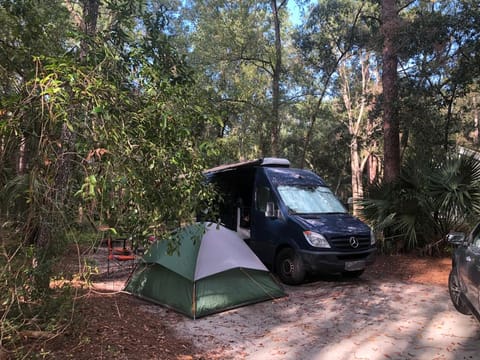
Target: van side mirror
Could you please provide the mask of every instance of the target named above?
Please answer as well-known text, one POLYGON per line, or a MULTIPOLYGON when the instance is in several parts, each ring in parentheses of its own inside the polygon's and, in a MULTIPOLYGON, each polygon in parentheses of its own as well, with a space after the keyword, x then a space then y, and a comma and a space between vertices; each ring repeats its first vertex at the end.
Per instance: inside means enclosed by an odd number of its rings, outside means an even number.
POLYGON ((275 203, 273 202, 267 202, 266 207, 265 216, 268 218, 273 218, 277 217, 277 213, 275 209, 275 203))
POLYGON ((465 243, 466 237, 464 233, 462 232, 449 232, 451 233, 447 234, 447 242, 454 245, 462 245, 465 243))

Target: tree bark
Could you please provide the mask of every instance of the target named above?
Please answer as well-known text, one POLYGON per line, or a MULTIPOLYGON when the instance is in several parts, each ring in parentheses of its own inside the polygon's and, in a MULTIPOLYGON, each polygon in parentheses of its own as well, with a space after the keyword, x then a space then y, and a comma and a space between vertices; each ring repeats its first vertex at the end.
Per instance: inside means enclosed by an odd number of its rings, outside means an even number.
POLYGON ((398 61, 396 43, 396 37, 398 32, 400 20, 395 5, 395 0, 382 0, 382 10, 381 14, 382 18, 381 32, 383 36, 383 49, 382 53, 383 65, 382 79, 383 89, 383 119, 384 141, 384 182, 392 182, 399 176, 400 170, 400 155, 399 124, 396 100, 398 96, 397 81, 397 69, 398 61))
POLYGON ((370 155, 367 162, 367 170, 368 184, 371 185, 374 183, 377 177, 379 170, 379 162, 377 157, 373 155, 370 155))
POLYGON ((473 99, 473 105, 474 123, 473 142, 476 145, 480 144, 479 143, 479 117, 477 105, 477 96, 478 95, 474 94, 473 99))
POLYGON ((449 97, 445 96, 444 97, 446 103, 448 104, 447 109, 447 114, 445 127, 444 136, 444 145, 445 153, 448 153, 449 147, 449 140, 450 128, 453 116, 453 106, 456 96, 456 86, 453 86, 452 92, 450 96, 449 97))
POLYGON ((369 154, 367 153, 362 161, 360 141, 362 132, 368 131, 368 127, 362 126, 366 119, 367 96, 369 91, 368 86, 370 81, 369 62, 369 55, 366 53, 361 53, 359 59, 361 67, 361 82, 358 87, 362 91, 355 95, 352 94, 350 82, 351 82, 352 69, 348 67, 349 58, 346 58, 344 62, 339 66, 339 74, 342 87, 342 96, 348 119, 348 129, 351 137, 350 144, 350 155, 351 181, 353 204, 353 214, 358 216, 360 207, 357 201, 363 197, 363 173, 369 154))
POLYGON ((275 60, 273 66, 272 93, 272 107, 271 132, 271 155, 278 158, 280 149, 280 140, 279 142, 281 124, 280 119, 280 79, 282 63, 281 33, 280 26, 279 10, 287 1, 283 1, 277 6, 277 0, 271 0, 271 4, 273 16, 275 37, 275 60))
POLYGON ((86 58, 90 50, 89 40, 91 40, 96 33, 97 29, 97 23, 99 11, 100 0, 82 0, 83 8, 83 20, 81 24, 84 35, 80 45, 80 59, 83 60, 86 58))
POLYGON ((362 176, 363 170, 360 163, 360 159, 358 145, 358 138, 355 136, 353 136, 350 146, 351 162, 351 177, 352 175, 351 183, 352 187, 353 209, 353 214, 357 216, 359 212, 359 208, 356 200, 363 198, 363 189, 362 176))
POLYGON ((27 166, 26 145, 26 140, 27 142, 25 135, 22 135, 20 139, 20 143, 18 147, 18 151, 16 165, 16 174, 19 175, 23 175, 25 172, 27 166))

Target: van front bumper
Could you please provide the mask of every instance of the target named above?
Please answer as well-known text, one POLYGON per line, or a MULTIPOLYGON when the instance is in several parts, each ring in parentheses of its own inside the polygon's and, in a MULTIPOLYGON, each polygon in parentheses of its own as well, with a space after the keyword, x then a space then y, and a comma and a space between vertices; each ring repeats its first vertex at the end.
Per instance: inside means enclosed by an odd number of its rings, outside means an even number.
POLYGON ((346 253, 338 252, 298 250, 297 251, 303 261, 307 272, 332 274, 337 273, 341 273, 347 271, 353 271, 362 270, 374 263, 376 256, 376 248, 372 248, 361 252, 351 253, 346 253))

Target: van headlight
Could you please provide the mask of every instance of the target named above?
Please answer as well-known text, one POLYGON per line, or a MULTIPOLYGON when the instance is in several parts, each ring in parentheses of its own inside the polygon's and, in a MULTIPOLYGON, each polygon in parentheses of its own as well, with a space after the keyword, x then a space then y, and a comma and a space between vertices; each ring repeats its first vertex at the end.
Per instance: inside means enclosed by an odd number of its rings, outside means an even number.
POLYGON ((309 244, 315 247, 324 248, 330 248, 330 245, 324 236, 315 232, 309 231, 304 231, 303 233, 306 239, 309 244))
POLYGON ((371 228, 370 233, 370 243, 371 245, 375 245, 376 241, 376 239, 374 231, 371 228))

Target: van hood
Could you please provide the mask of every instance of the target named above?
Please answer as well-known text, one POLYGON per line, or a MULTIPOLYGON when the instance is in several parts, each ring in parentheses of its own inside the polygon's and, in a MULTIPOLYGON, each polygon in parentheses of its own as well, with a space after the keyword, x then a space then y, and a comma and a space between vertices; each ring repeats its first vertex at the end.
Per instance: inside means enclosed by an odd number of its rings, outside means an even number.
POLYGON ((328 238, 341 236, 360 235, 370 235, 370 227, 357 218, 347 213, 343 214, 338 212, 334 214, 303 215, 294 215, 294 219, 299 223, 307 230, 314 231, 327 237, 328 238))

